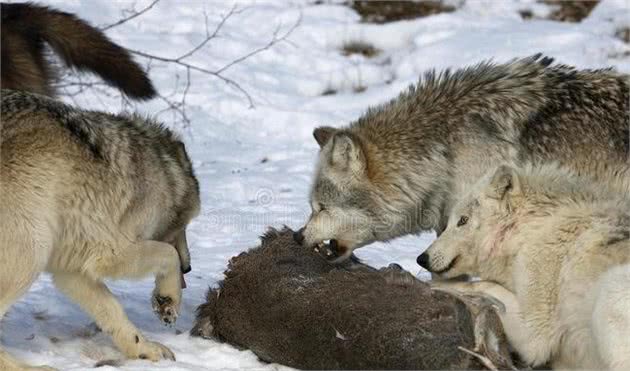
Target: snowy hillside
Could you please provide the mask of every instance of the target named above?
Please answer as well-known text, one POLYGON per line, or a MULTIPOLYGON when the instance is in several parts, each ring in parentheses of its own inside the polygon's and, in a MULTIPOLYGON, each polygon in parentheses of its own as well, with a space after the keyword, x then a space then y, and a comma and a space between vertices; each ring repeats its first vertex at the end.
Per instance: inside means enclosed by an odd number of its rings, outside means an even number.
MULTIPOLYGON (((582 67, 614 67, 630 73, 630 45, 614 35, 619 29, 630 27, 630 11, 627 0, 605 0, 581 23, 554 22, 544 18, 552 9, 538 2, 450 1, 457 10, 427 17, 382 24, 363 23, 355 10, 336 2, 315 5, 313 1, 215 2, 162 0, 139 17, 106 31, 109 37, 130 49, 174 59, 194 48, 232 11, 214 39, 182 61, 199 68, 217 72, 237 85, 175 63, 151 61, 150 75, 163 98, 136 105, 138 111, 155 116, 184 135, 202 189, 202 214, 190 225, 188 238, 192 255, 192 271, 188 276, 179 320, 174 328, 164 328, 150 310, 151 280, 110 283, 132 320, 148 338, 165 344, 177 355, 177 362, 125 361, 119 368, 125 370, 162 369, 166 370, 277 369, 282 366, 261 364, 251 352, 241 351, 224 344, 188 337, 196 307, 202 302, 207 288, 219 281, 230 257, 259 243, 258 237, 270 226, 300 227, 309 216, 308 191, 318 149, 311 132, 318 125, 342 126, 359 117, 367 107, 389 100, 428 69, 465 66, 490 58, 500 62, 541 52, 561 62, 582 67), (341 49, 357 44, 370 47, 370 53, 349 54, 341 49), (185 93, 185 112, 165 110, 167 102, 181 102, 185 93), (230 63, 260 48, 266 49, 236 64, 230 63), (525 21, 519 12, 528 9, 535 17, 525 21)), ((0 342, 7 351, 32 364, 45 364, 64 370, 85 370, 104 359, 121 358, 106 335, 89 330, 90 318, 54 289, 49 276, 44 274, 3 320, 0 342)), ((397 262, 415 274, 422 273, 414 260, 435 236, 428 234, 365 247, 356 254, 375 267, 397 262)), ((58 0, 44 2, 73 13, 101 27, 118 21, 134 3, 123 1, 58 0)), ((112 89, 109 96, 89 90, 66 100, 74 105, 116 112, 126 105, 112 89)), ((151 0, 136 1, 135 9, 145 8, 151 0)), ((141 56, 136 59, 143 64, 150 62, 141 56)))

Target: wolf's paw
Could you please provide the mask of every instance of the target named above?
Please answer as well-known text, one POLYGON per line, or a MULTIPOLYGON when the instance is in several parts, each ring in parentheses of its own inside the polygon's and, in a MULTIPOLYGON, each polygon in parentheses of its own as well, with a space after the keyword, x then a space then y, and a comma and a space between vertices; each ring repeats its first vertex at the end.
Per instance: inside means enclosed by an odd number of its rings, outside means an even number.
POLYGON ((167 347, 157 342, 149 341, 142 339, 131 348, 133 349, 129 349, 125 352, 127 357, 131 359, 138 359, 149 360, 155 362, 164 359, 175 361, 176 359, 174 353, 167 347))
POLYGON ((152 299, 152 306, 154 311, 160 320, 162 322, 166 325, 174 325, 178 317, 178 307, 172 298, 167 296, 162 296, 154 292, 152 299))

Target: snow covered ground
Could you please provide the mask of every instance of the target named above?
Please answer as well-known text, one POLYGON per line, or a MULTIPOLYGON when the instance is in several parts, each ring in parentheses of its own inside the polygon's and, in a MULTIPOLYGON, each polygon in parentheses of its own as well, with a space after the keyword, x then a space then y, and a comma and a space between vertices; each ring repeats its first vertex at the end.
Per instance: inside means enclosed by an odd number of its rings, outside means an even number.
MULTIPOLYGON (((297 1, 236 2, 237 13, 228 19, 216 38, 185 61, 213 71, 268 43, 276 30, 279 37, 299 23, 286 40, 226 70, 225 76, 235 81, 252 96, 253 109, 242 92, 222 80, 193 71, 186 99, 189 125, 170 112, 163 112, 166 103, 158 99, 137 105, 138 111, 157 116, 185 137, 202 188, 203 212, 188 228, 193 270, 188 276, 180 317, 174 329, 162 327, 150 309, 151 279, 135 282, 112 282, 110 286, 120 300, 132 321, 150 338, 168 345, 177 355, 177 362, 164 361, 153 364, 142 361, 126 361, 119 369, 132 370, 278 369, 283 367, 260 363, 252 353, 212 341, 190 338, 187 333, 192 325, 195 307, 202 303, 206 289, 221 279, 229 257, 258 244, 258 237, 270 226, 300 227, 309 214, 308 191, 318 148, 310 133, 318 125, 341 126, 359 117, 367 107, 389 100, 429 68, 462 67, 489 58, 500 61, 542 52, 562 62, 582 67, 614 67, 630 73, 630 46, 613 36, 619 27, 630 27, 630 13, 627 1, 603 1, 582 23, 563 23, 544 20, 522 20, 518 10, 528 9, 542 18, 551 10, 545 5, 534 2, 468 1, 453 12, 381 25, 360 23, 360 16, 347 6, 297 1), (340 48, 348 42, 366 42, 381 50, 374 58, 342 54, 340 48)), ((10 353, 33 364, 45 364, 65 370, 87 370, 100 360, 120 357, 107 337, 89 330, 90 318, 54 289, 49 276, 44 274, 3 320, 0 342, 10 353)), ((205 37, 204 12, 211 31, 235 5, 226 1, 161 1, 145 14, 106 33, 125 47, 174 58, 192 48, 205 37)), ((414 260, 435 236, 429 234, 366 247, 356 254, 376 267, 396 262, 414 273, 422 274, 414 260)), ((96 25, 107 25, 122 17, 121 10, 133 5, 129 2, 58 0, 45 2, 74 13, 96 25)), ((186 69, 172 64, 152 62, 151 77, 162 94, 177 99, 185 90, 186 69)), ((86 92, 68 101, 86 107, 112 111, 120 110, 121 99, 86 92)), ((151 2, 143 0, 134 5, 139 10, 151 2)))

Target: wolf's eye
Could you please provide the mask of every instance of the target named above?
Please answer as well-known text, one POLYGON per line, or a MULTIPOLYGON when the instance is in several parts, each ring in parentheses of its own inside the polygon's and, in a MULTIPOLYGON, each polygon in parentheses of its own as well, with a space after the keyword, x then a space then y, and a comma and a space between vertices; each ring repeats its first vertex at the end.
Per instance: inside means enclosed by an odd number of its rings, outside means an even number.
POLYGON ((457 224, 457 228, 458 227, 465 225, 468 221, 470 219, 466 216, 461 216, 457 224))
POLYGON ((318 206, 319 206, 319 210, 320 212, 325 210, 325 206, 324 205, 320 203, 318 206))

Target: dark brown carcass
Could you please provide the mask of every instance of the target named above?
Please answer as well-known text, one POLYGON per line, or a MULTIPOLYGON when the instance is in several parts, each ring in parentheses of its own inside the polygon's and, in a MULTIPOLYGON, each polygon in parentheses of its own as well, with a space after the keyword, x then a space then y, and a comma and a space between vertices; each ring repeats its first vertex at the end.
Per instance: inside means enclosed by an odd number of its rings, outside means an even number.
POLYGON ((481 332, 475 330, 476 314, 480 311, 469 310, 471 301, 464 302, 446 293, 431 290, 429 286, 394 265, 382 270, 377 270, 352 259, 340 265, 332 265, 316 251, 305 248, 294 242, 291 231, 286 229, 282 231, 271 230, 262 239, 262 246, 243 253, 232 259, 219 287, 208 290, 207 301, 198 308, 196 324, 192 331, 193 335, 217 339, 251 350, 263 360, 302 369, 459 369, 482 368, 476 359, 457 348, 463 347, 471 350, 475 348, 476 333, 483 334, 494 331, 497 339, 503 339, 501 329, 485 329, 481 332))

